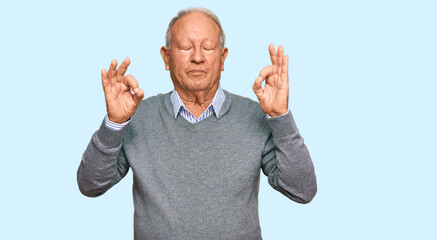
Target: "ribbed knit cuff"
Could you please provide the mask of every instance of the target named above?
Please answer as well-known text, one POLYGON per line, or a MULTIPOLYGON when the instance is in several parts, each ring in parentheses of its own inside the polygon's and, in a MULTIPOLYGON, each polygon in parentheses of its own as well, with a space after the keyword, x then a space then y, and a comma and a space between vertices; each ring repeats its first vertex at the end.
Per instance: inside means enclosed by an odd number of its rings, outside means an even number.
POLYGON ((267 122, 269 126, 272 133, 273 137, 281 137, 293 134, 294 133, 298 130, 294 121, 294 119, 290 110, 289 110, 287 114, 272 118, 267 118, 267 122))
POLYGON ((121 147, 122 137, 123 139, 123 134, 125 130, 125 128, 123 128, 119 130, 113 130, 107 127, 106 125, 106 121, 104 119, 97 133, 95 141, 97 141, 100 146, 111 151, 114 149, 112 148, 117 148, 121 147))

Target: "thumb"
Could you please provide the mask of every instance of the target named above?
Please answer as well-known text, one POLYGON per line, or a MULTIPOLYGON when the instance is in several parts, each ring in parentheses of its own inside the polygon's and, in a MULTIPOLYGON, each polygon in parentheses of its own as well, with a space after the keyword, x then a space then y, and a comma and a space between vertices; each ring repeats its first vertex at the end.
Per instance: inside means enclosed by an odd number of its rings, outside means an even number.
POLYGON ((258 77, 260 78, 256 78, 254 83, 252 87, 253 90, 258 99, 261 100, 262 96, 262 95, 264 91, 262 87, 261 80, 262 82, 262 77, 258 77))
POLYGON ((144 90, 140 88, 135 88, 134 91, 135 94, 133 95, 133 99, 135 103, 136 106, 138 106, 142 100, 144 96, 144 90))

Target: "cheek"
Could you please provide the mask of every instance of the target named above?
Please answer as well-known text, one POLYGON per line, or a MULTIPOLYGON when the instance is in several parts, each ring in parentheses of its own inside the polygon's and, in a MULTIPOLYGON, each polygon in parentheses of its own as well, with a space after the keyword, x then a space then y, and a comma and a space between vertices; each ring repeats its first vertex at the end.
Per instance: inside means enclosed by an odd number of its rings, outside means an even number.
POLYGON ((213 56, 215 57, 211 58, 211 62, 210 63, 212 64, 210 64, 213 68, 214 71, 219 70, 221 69, 222 61, 222 60, 220 56, 213 56))
POLYGON ((185 65, 188 61, 189 63, 189 55, 185 53, 186 54, 182 53, 178 53, 173 55, 173 61, 175 65, 185 65))
POLYGON ((179 74, 179 71, 182 71, 184 66, 184 61, 183 56, 174 55, 171 59, 170 64, 171 69, 177 74, 179 74))

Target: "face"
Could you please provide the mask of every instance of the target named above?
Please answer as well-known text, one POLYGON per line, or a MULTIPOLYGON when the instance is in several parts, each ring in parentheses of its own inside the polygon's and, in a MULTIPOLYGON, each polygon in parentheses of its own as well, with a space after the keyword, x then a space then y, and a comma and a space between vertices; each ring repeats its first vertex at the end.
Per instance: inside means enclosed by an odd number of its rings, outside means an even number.
POLYGON ((171 37, 170 48, 162 47, 161 52, 165 65, 166 69, 170 71, 171 78, 176 90, 181 90, 187 92, 198 92, 215 90, 218 86, 221 74, 224 69, 224 62, 228 52, 227 48, 222 48, 220 42, 220 30, 215 22, 204 14, 193 12, 182 17, 171 27, 171 37))

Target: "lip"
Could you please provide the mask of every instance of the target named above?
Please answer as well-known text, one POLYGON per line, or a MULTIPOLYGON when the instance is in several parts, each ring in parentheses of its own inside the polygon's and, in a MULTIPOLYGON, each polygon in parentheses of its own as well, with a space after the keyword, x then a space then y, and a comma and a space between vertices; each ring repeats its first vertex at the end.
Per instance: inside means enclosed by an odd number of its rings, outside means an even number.
POLYGON ((202 75, 206 73, 205 71, 197 69, 194 69, 187 72, 190 74, 193 75, 202 75))

